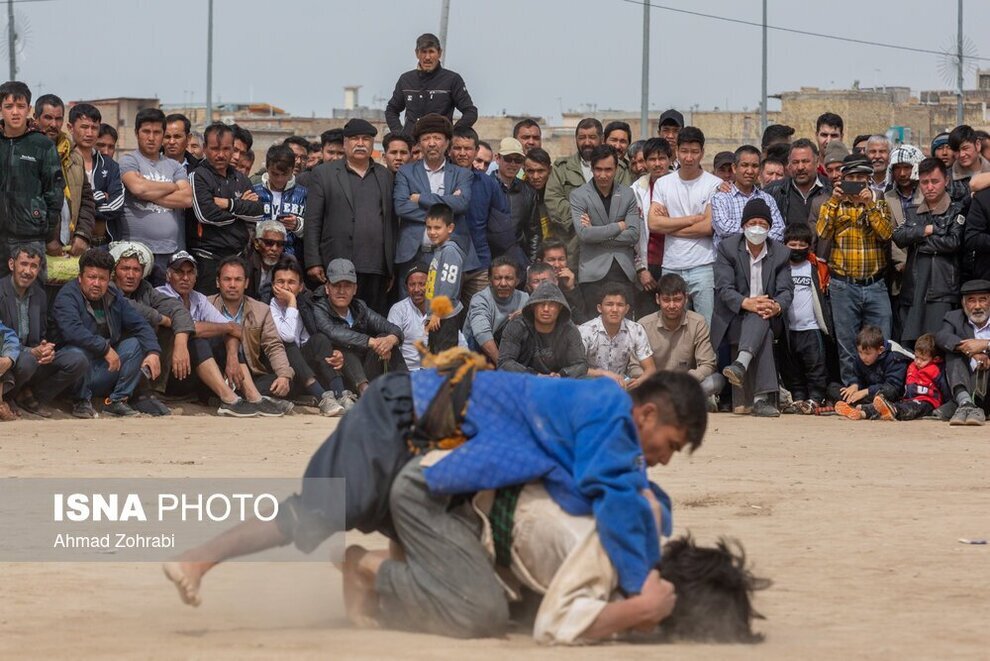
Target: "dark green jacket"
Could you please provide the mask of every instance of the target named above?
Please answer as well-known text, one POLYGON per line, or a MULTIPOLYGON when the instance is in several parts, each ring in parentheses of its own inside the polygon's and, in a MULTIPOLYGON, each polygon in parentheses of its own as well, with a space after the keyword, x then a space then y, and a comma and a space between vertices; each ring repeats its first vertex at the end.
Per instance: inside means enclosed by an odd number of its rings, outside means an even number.
POLYGON ((63 203, 65 182, 59 158, 53 142, 40 132, 31 130, 16 138, 5 137, 0 130, 0 237, 15 241, 46 241, 51 229, 58 226, 63 203))

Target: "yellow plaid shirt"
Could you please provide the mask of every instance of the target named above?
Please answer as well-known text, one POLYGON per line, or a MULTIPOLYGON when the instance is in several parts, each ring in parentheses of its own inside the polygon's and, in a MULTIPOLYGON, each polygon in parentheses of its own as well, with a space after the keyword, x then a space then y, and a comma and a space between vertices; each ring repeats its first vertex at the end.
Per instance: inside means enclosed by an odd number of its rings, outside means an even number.
POLYGON ((822 205, 816 227, 817 233, 821 238, 834 240, 829 264, 832 271, 841 276, 856 279, 863 279, 876 275, 887 266, 888 259, 887 244, 893 233, 894 227, 889 209, 885 201, 881 198, 868 205, 830 199, 822 205))

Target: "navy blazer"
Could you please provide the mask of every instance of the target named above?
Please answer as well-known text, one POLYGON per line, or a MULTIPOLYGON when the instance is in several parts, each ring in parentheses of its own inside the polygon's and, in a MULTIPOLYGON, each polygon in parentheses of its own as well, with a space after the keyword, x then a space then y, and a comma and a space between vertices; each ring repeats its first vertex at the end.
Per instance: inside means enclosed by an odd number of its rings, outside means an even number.
POLYGON ((470 229, 466 214, 470 204, 472 184, 472 173, 449 162, 444 165, 444 194, 438 195, 432 194, 423 160, 404 164, 396 173, 393 194, 395 212, 399 219, 399 237, 394 261, 400 264, 413 260, 424 241, 426 212, 432 204, 443 203, 451 207, 455 217, 455 230, 453 238, 466 254, 464 271, 479 269, 480 263, 470 237, 470 229), (411 201, 409 197, 417 192, 420 196, 418 204, 411 201))

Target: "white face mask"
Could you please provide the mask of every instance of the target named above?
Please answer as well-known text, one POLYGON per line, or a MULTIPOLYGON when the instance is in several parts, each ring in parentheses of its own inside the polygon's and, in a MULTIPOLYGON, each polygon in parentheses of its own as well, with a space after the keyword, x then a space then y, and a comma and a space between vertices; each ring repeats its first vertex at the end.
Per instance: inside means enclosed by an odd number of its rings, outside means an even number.
POLYGON ((744 237, 751 243, 755 245, 761 245, 766 241, 768 234, 768 230, 760 226, 750 226, 744 229, 744 237))

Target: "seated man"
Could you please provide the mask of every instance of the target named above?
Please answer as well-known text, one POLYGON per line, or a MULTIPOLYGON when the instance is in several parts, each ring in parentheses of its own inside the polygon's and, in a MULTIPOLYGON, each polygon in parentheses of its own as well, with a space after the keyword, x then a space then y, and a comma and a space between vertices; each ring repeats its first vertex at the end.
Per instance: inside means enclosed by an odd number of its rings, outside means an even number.
POLYGON ((493 364, 497 364, 499 353, 498 345, 505 325, 511 316, 520 311, 528 300, 528 294, 517 289, 519 282, 518 268, 515 262, 505 256, 494 259, 489 269, 489 286, 473 296, 468 307, 464 331, 468 345, 473 350, 483 352, 493 364))
POLYGON ((285 227, 281 222, 273 220, 265 220, 257 224, 255 237, 252 241, 247 260, 248 270, 248 280, 247 295, 266 304, 270 303, 272 296, 272 285, 273 267, 284 254, 288 233, 285 227))
POLYGON ((521 372, 556 377, 579 377, 587 374, 588 366, 580 332, 570 320, 570 309, 561 291, 555 284, 544 282, 533 291, 521 314, 506 324, 499 350, 498 370, 521 372))
POLYGON ((660 311, 643 317, 640 322, 645 330, 652 352, 654 369, 688 373, 700 382, 705 395, 710 397, 722 391, 725 383, 724 378, 716 372, 717 361, 712 345, 708 326, 700 314, 687 309, 688 295, 687 284, 681 276, 675 273, 668 273, 660 278, 657 285, 656 298, 660 311))
POLYGON ((568 266, 568 260, 567 247, 563 241, 556 239, 547 239, 541 243, 536 253, 537 261, 551 265, 555 271, 557 283, 564 295, 571 310, 572 319, 576 325, 586 321, 592 317, 585 313, 584 298, 577 284, 577 279, 574 273, 568 266))
POLYGON ((400 328, 369 308, 366 303, 355 297, 357 290, 357 275, 353 264, 349 259, 337 258, 329 263, 326 270, 327 281, 322 291, 315 292, 312 306, 315 323, 320 332, 329 337, 334 346, 342 351, 344 358, 343 375, 345 384, 350 390, 345 392, 362 394, 371 380, 387 371, 404 371, 406 367, 399 347, 404 339, 400 328))
POLYGON ((990 405, 990 399, 987 395, 990 368, 990 280, 971 280, 961 285, 962 309, 948 312, 945 316, 942 327, 936 337, 937 346, 945 353, 945 373, 951 395, 958 407, 950 421, 951 425, 979 426, 985 424, 985 415, 990 405))
POLYGON ((558 286, 558 278, 553 267, 549 264, 540 261, 532 263, 527 269, 526 276, 526 292, 531 296, 537 287, 544 282, 549 282, 558 286))
POLYGON ((15 332, 0 322, 0 421, 9 421, 16 420, 19 416, 4 399, 14 392, 15 385, 13 368, 20 352, 20 344, 15 332))
MULTIPOLYGON (((251 372, 241 355, 240 342, 243 333, 241 325, 227 319, 214 307, 206 296, 193 289, 198 277, 196 260, 187 251, 180 251, 171 256, 166 273, 167 283, 156 290, 161 293, 180 300, 184 308, 194 320, 197 339, 209 340, 210 355, 219 369, 219 363, 224 363, 224 370, 219 382, 226 382, 231 390, 239 390, 249 405, 260 415, 268 417, 277 417, 285 414, 274 401, 261 395, 254 383, 251 372)), ((195 375, 215 393, 227 395, 220 387, 206 357, 206 347, 194 345, 196 355, 195 360, 203 360, 206 368, 203 374, 197 368, 195 375)), ((177 394, 190 392, 197 389, 198 383, 190 377, 189 381, 170 382, 167 392, 177 394)), ((235 415, 232 407, 222 406, 217 410, 219 415, 235 415)), ((247 414, 246 407, 237 407, 247 414)))
POLYGON ((52 416, 48 404, 64 392, 76 399, 83 397, 81 393, 89 367, 89 361, 84 354, 73 351, 57 351, 48 334, 48 301, 45 289, 38 280, 42 262, 42 253, 39 247, 25 244, 13 247, 7 264, 10 274, 0 280, 0 323, 13 330, 20 346, 12 371, 14 383, 12 391, 4 390, 4 395, 14 394, 16 406, 32 414, 47 418, 52 416))
POLYGON ((276 408, 284 413, 291 412, 293 404, 285 399, 291 391, 294 371, 290 365, 270 311, 270 307, 246 295, 247 277, 247 266, 243 258, 235 255, 222 258, 218 265, 216 285, 219 293, 207 298, 225 319, 241 325, 241 349, 255 385, 263 400, 267 398, 276 408))
POLYGON ((159 376, 161 349, 151 327, 116 290, 109 290, 110 276, 114 266, 113 256, 99 249, 89 249, 80 257, 78 278, 67 283, 59 290, 51 311, 59 339, 56 345, 58 350, 81 352, 88 358, 90 365, 88 377, 73 406, 73 415, 82 418, 96 418, 96 413, 90 401, 94 395, 105 399, 103 412, 119 416, 132 416, 138 413, 127 404, 144 372, 153 380, 159 376))
MULTIPOLYGON (((427 341, 426 325, 431 317, 426 298, 428 270, 420 265, 415 265, 407 271, 405 278, 407 297, 394 304, 389 311, 387 321, 400 328, 403 338, 401 353, 407 368, 412 371, 421 369, 421 356, 415 343, 419 341, 425 345, 427 341)), ((462 333, 458 332, 458 345, 466 347, 467 343, 462 333)))
POLYGON ((780 412, 768 397, 778 391, 776 368, 773 349, 774 336, 783 333, 782 316, 791 304, 793 293, 789 249, 767 237, 772 222, 770 209, 763 199, 755 198, 746 203, 742 216, 742 234, 727 236, 719 244, 715 265, 716 302, 711 334, 713 347, 718 347, 725 337, 738 351, 735 360, 723 370, 723 375, 735 388, 744 388, 739 401, 735 401, 738 393, 734 393, 734 408, 750 407, 750 390, 754 398, 751 411, 754 416, 777 417, 780 412), (750 371, 751 363, 755 360, 754 370, 750 371))
POLYGON ((626 318, 630 306, 626 296, 629 289, 621 285, 604 289, 602 299, 598 306, 599 316, 581 325, 579 329, 586 353, 588 364, 588 376, 602 376, 610 378, 623 388, 633 389, 657 370, 652 357, 653 353, 643 326, 626 318))
POLYGON ((338 400, 343 390, 342 381, 336 369, 343 367, 343 354, 334 350, 328 337, 320 333, 310 334, 303 319, 300 299, 309 296, 303 284, 303 272, 298 262, 293 256, 285 256, 272 267, 272 298, 269 306, 271 315, 279 336, 283 343, 286 356, 295 374, 292 390, 314 397, 322 414, 328 417, 335 417, 344 413, 344 407, 338 400))
POLYGON ((699 447, 708 423, 699 386, 690 376, 658 373, 630 394, 602 382, 540 379, 498 371, 475 374, 461 429, 470 436, 468 443, 425 470, 409 450, 434 448, 438 440, 428 427, 410 435, 411 422, 447 398, 435 398, 442 376, 432 369, 409 374, 390 374, 377 380, 311 459, 306 477, 346 477, 347 498, 328 504, 309 481, 301 493, 282 504, 275 520, 245 522, 165 566, 165 574, 176 584, 183 602, 198 605, 202 575, 223 560, 290 542, 309 552, 331 534, 326 514, 344 509, 344 529, 377 530, 405 542, 410 565, 365 556, 376 565, 382 621, 391 622, 405 614, 417 629, 457 636, 502 635, 509 616, 502 588, 491 569, 491 560, 477 538, 480 527, 467 502, 452 507, 449 493, 517 485, 542 478, 548 494, 570 515, 596 514, 598 537, 617 573, 616 584, 627 593, 639 593, 645 583, 657 581, 649 574, 659 559, 659 533, 651 503, 641 493, 649 487, 644 467, 667 463, 682 447, 699 447), (479 451, 489 471, 465 470, 463 450, 479 451), (415 601, 426 587, 437 598, 415 601), (431 585, 420 584, 419 577, 437 578, 431 585), (561 400, 575 404, 561 410, 561 400))
MULTIPOLYGON (((139 314, 155 329, 166 360, 156 386, 162 392, 188 392, 200 384, 207 386, 221 401, 217 414, 238 417, 252 417, 258 415, 256 407, 237 395, 227 383, 214 357, 208 337, 224 337, 225 323, 218 329, 208 328, 209 322, 195 322, 181 299, 164 293, 153 287, 147 279, 154 265, 154 256, 150 249, 138 242, 123 241, 111 243, 109 251, 116 261, 112 282, 139 314)), ((148 396, 139 397, 135 400, 135 408, 143 412, 158 416, 169 410, 161 402, 148 396)), ((165 275, 175 274, 171 264, 165 275)))

